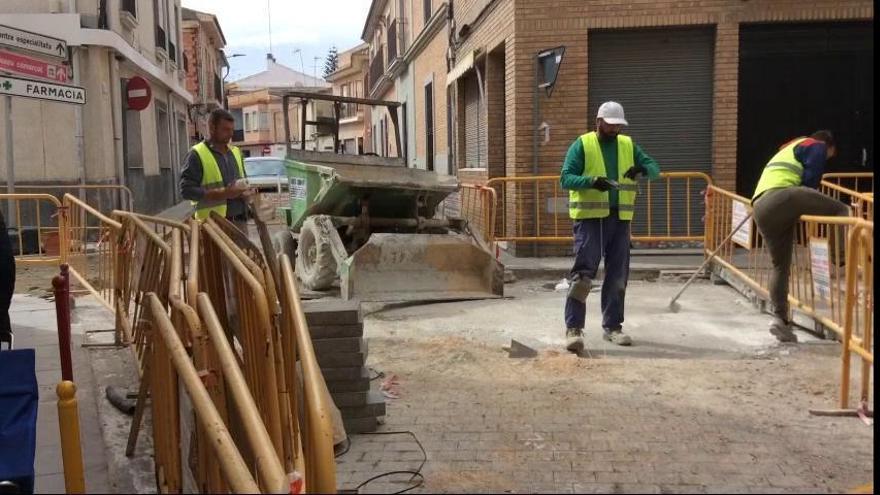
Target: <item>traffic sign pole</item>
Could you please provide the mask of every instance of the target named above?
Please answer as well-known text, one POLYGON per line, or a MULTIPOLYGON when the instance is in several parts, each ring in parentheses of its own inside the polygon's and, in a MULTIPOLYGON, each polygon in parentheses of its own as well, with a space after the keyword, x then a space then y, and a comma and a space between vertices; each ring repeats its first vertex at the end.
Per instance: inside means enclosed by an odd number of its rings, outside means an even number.
MULTIPOLYGON (((13 138, 12 99, 10 95, 4 95, 4 108, 6 121, 5 125, 6 159, 6 172, 7 194, 14 194, 15 190, 14 167, 13 138)), ((13 212, 13 205, 14 201, 11 198, 8 203, 6 219, 7 221, 7 226, 17 226, 17 219, 13 212)), ((4 231, 1 235, 8 235, 4 231)))

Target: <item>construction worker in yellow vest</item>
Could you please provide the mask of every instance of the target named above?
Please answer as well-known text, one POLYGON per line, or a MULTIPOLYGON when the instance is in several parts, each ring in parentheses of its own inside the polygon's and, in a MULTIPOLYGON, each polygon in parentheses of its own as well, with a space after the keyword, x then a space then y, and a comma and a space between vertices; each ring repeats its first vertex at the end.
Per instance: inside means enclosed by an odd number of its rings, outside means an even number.
POLYGON ((817 191, 827 160, 835 155, 837 149, 831 131, 823 130, 814 133, 809 137, 799 137, 783 145, 764 167, 752 199, 754 218, 770 253, 772 264, 769 291, 774 317, 770 325, 770 331, 780 342, 798 342, 793 328, 788 300, 789 278, 796 224, 802 215, 837 216, 848 216, 851 210, 843 203, 817 191))
POLYGON ((624 346, 631 345, 631 338, 622 332, 625 293, 628 281, 630 256, 630 223, 633 217, 637 188, 636 180, 640 175, 652 180, 659 177, 659 165, 627 136, 620 133, 621 128, 627 124, 622 106, 610 100, 599 107, 597 118, 596 131, 585 134, 574 141, 567 152, 560 179, 561 186, 569 191, 569 214, 573 221, 575 261, 569 276, 569 289, 565 303, 566 349, 577 354, 584 350, 583 331, 586 315, 586 298, 597 275, 599 264, 603 257, 605 271, 601 295, 603 338, 615 344, 624 346))
POLYGON ((234 117, 226 110, 216 109, 209 116, 209 139, 194 145, 186 158, 179 185, 181 196, 185 199, 190 200, 195 209, 194 217, 202 222, 214 211, 233 222, 241 230, 247 234, 248 207, 245 200, 254 193, 246 184, 244 167, 242 153, 237 147, 229 145, 234 131, 234 117))

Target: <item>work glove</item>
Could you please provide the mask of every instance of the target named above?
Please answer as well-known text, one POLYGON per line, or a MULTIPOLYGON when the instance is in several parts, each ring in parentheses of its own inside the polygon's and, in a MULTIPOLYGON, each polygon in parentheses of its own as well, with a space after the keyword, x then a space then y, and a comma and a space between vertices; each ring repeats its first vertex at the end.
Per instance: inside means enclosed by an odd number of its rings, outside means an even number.
POLYGON ((614 188, 614 184, 604 177, 595 177, 592 179, 591 186, 600 191, 605 192, 613 188, 614 188))
POLYGON ((645 176, 648 172, 646 168, 640 165, 635 165, 628 170, 624 175, 624 177, 631 180, 635 180, 639 175, 645 176))

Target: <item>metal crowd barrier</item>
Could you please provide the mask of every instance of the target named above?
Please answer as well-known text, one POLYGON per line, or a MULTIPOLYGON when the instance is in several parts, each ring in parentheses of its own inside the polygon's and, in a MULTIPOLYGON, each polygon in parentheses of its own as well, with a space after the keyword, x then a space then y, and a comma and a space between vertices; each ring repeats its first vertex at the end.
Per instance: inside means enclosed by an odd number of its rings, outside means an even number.
MULTIPOLYGON (((0 206, 5 205, 5 218, 8 228, 15 231, 15 237, 11 242, 16 263, 24 265, 57 265, 67 262, 67 246, 68 236, 63 233, 67 231, 66 216, 61 200, 49 194, 17 194, 0 194, 0 206)), ((9 235, 3 231, 0 235, 9 235)))
MULTIPOLYGON (((497 194, 485 194, 463 193, 461 203, 461 217, 489 223, 487 240, 538 243, 570 243, 573 238, 568 210, 568 192, 559 185, 559 176, 496 177, 487 181, 484 186, 467 185, 462 191, 492 188, 497 194), (468 201, 468 196, 479 197, 480 201, 468 201)), ((663 172, 657 181, 640 181, 635 214, 632 224, 632 240, 642 242, 684 241, 695 242, 703 240, 702 220, 704 213, 703 191, 713 182, 708 175, 700 172, 663 172)))
POLYGON ((873 222, 873 192, 863 192, 845 187, 836 182, 824 178, 820 183, 819 189, 822 193, 839 200, 851 206, 854 215, 873 222))
MULTIPOLYGON (((170 369, 169 377, 175 380, 164 384, 163 377, 157 375, 154 379, 161 384, 158 388, 164 392, 177 394, 178 377, 192 403, 196 418, 213 455, 207 457, 203 462, 216 462, 231 491, 235 493, 260 493, 260 488, 248 469, 248 465, 235 444, 229 429, 215 406, 202 381, 202 377, 193 364, 168 314, 164 304, 155 294, 149 293, 146 298, 156 336, 151 349, 154 363, 170 369)), ((171 472, 180 467, 179 444, 170 445, 170 439, 164 430, 170 430, 179 425, 171 422, 161 425, 162 421, 174 421, 167 416, 177 414, 177 402, 168 403, 155 395, 152 399, 154 415, 158 412, 159 416, 153 417, 154 437, 163 440, 156 446, 157 482, 160 493, 181 493, 179 472, 171 472)))
MULTIPOLYGON (((873 356, 872 340, 874 299, 873 292, 873 223, 857 217, 834 217, 802 216, 796 227, 789 290, 789 302, 792 308, 802 312, 842 338, 843 370, 841 388, 841 405, 848 405, 850 352, 862 357, 862 400, 867 400, 873 356)), ((769 299, 769 280, 772 267, 770 257, 764 241, 753 220, 749 220, 729 244, 722 246, 712 262, 723 268, 764 300, 769 299)), ((706 255, 716 249, 742 219, 752 211, 749 200, 726 190, 712 186, 707 195, 707 217, 704 247, 706 255)))
POLYGON ((63 200, 64 211, 66 216, 64 241, 67 251, 67 258, 70 265, 70 271, 77 283, 90 292, 108 309, 115 311, 115 285, 116 269, 120 254, 118 237, 122 232, 122 224, 98 211, 75 196, 66 193, 63 200))
POLYGON ((120 209, 131 212, 134 208, 133 193, 127 186, 112 184, 48 184, 28 185, 16 184, 14 189, 34 193, 38 192, 56 196, 60 201, 67 192, 73 194, 86 203, 94 206, 99 210, 103 209, 109 211, 116 209, 120 209))

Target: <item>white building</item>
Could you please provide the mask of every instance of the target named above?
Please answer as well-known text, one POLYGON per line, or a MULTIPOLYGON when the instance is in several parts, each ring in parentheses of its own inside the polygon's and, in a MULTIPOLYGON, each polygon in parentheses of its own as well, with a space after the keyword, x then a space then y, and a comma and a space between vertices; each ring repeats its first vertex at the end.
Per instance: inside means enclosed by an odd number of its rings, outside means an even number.
MULTIPOLYGON (((186 89, 181 46, 181 0, 3 0, 0 4, 0 24, 66 40, 70 48, 74 83, 87 89, 87 103, 82 107, 13 97, 14 179, 16 184, 123 183, 134 191, 136 209, 147 212, 160 211, 178 200, 176 183, 183 156, 188 148, 187 132, 188 106, 193 103, 192 96, 186 89), (134 76, 144 77, 151 86, 153 100, 144 111, 126 109, 125 85, 134 76)), ((0 104, 0 149, 8 145, 4 141, 6 119, 0 104)), ((0 182, 6 182, 6 166, 0 168, 0 182)))

